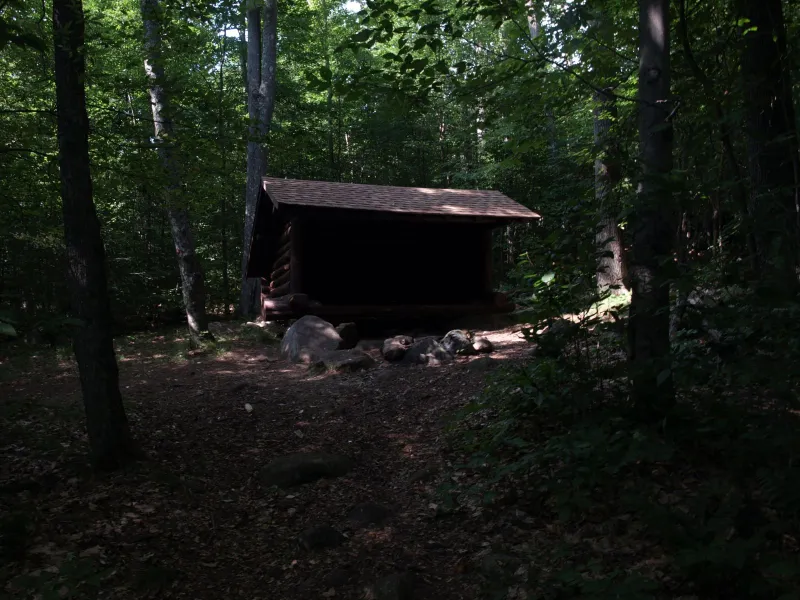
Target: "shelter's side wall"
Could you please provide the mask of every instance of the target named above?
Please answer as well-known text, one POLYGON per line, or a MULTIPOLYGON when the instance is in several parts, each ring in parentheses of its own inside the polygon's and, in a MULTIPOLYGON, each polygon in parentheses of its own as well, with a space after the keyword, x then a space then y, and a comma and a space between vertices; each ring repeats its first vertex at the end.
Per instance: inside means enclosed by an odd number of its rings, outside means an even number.
POLYGON ((277 238, 275 257, 271 266, 269 277, 262 279, 262 294, 270 298, 277 298, 286 295, 290 292, 292 276, 291 268, 292 264, 292 245, 293 240, 292 227, 292 223, 286 223, 281 234, 277 238))
POLYGON ((435 223, 407 220, 360 220, 332 222, 309 218, 303 231, 303 266, 301 291, 324 305, 390 305, 411 304, 440 305, 465 304, 487 300, 491 292, 491 282, 487 267, 490 262, 486 225, 472 224, 435 223))

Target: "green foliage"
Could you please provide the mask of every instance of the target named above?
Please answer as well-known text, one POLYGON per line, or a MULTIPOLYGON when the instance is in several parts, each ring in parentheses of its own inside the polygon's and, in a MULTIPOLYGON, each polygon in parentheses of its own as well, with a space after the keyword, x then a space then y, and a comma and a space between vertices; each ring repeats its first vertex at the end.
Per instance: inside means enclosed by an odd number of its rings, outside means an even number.
MULTIPOLYGON (((573 342, 559 349, 558 356, 539 358, 493 377, 482 396, 463 410, 454 432, 460 450, 468 459, 462 469, 476 474, 470 483, 446 490, 466 507, 477 501, 489 505, 512 489, 526 511, 563 532, 560 552, 542 555, 533 550, 529 558, 539 569, 528 578, 531 592, 547 597, 579 596, 641 598, 682 595, 709 597, 788 598, 800 583, 800 567, 794 542, 800 531, 800 486, 797 470, 797 372, 791 367, 800 357, 797 304, 766 305, 761 298, 738 288, 696 304, 693 316, 674 343, 675 369, 681 400, 672 416, 655 426, 643 426, 629 403, 624 356, 611 350, 613 343, 594 318, 586 316, 582 329, 569 333, 573 342), (596 544, 633 552, 597 553, 596 544)), ((548 292, 556 278, 539 277, 536 288, 548 292)), ((560 313, 557 302, 549 319, 560 313)))

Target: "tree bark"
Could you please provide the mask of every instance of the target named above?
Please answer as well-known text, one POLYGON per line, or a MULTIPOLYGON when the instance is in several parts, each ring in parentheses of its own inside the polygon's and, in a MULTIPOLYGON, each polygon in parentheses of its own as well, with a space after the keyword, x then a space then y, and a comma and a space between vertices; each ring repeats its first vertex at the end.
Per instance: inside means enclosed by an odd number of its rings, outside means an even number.
POLYGON ((121 397, 111 331, 111 312, 108 298, 104 246, 99 222, 93 202, 88 143, 89 125, 85 101, 84 15, 81 0, 54 0, 53 9, 59 157, 62 202, 67 260, 67 277, 71 299, 71 311, 80 324, 76 327, 73 344, 79 370, 86 417, 91 459, 96 468, 107 470, 121 467, 136 455, 121 397))
POLYGON ((669 327, 669 282, 667 270, 671 255, 675 229, 670 187, 668 179, 672 168, 672 127, 669 119, 670 103, 670 38, 669 0, 640 0, 640 59, 638 93, 640 103, 639 130, 642 171, 633 217, 632 253, 630 264, 632 291, 629 330, 631 379, 633 399, 638 412, 645 418, 661 418, 668 412, 674 403, 674 392, 671 373, 669 327))
POLYGON ((244 315, 253 315, 260 311, 259 283, 257 279, 247 279, 246 273, 257 202, 261 184, 261 178, 267 173, 268 163, 268 152, 267 139, 274 110, 276 77, 277 0, 265 0, 263 10, 263 28, 261 24, 261 8, 250 6, 247 11, 248 48, 247 63, 248 85, 249 138, 247 153, 247 182, 242 267, 242 291, 240 301, 240 312, 244 315))
POLYGON ((145 71, 150 83, 149 90, 154 126, 154 139, 167 180, 165 192, 167 210, 182 283, 182 292, 190 335, 190 345, 195 348, 210 336, 205 306, 206 296, 204 274, 195 250, 189 213, 181 187, 181 178, 179 164, 176 154, 174 130, 168 96, 165 89, 166 81, 161 48, 162 44, 161 13, 159 0, 141 0, 140 5, 145 35, 145 71))
POLYGON ((599 90, 595 95, 594 120, 594 141, 598 154, 594 164, 595 178, 595 196, 601 217, 597 232, 596 241, 600 255, 598 259, 597 282, 599 291, 609 291, 615 295, 624 292, 625 262, 622 234, 610 205, 610 193, 619 180, 619 170, 611 157, 613 146, 610 142, 610 133, 613 121, 616 117, 616 107, 613 95, 599 90))
POLYGON ((740 0, 741 17, 746 19, 741 73, 744 87, 748 141, 748 173, 750 184, 750 211, 753 218, 758 249, 762 283, 772 291, 782 296, 796 294, 798 287, 796 269, 798 254, 797 206, 795 200, 795 172, 798 159, 798 144, 787 56, 786 32, 781 0, 740 0))

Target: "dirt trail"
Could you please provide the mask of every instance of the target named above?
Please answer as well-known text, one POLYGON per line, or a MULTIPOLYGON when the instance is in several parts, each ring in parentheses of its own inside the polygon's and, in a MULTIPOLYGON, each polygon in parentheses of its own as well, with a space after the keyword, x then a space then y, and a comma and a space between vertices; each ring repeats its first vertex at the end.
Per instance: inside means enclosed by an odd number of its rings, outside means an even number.
MULTIPOLYGON (((434 492, 449 468, 444 429, 447 416, 481 390, 487 371, 466 358, 441 368, 381 366, 362 373, 314 376, 279 359, 275 348, 238 340, 222 355, 193 357, 180 363, 164 359, 163 340, 143 339, 119 346, 122 387, 132 427, 149 458, 123 472, 100 477, 86 469, 79 391, 73 364, 33 366, 24 374, 1 382, 0 507, 6 516, 3 560, 0 564, 0 589, 17 598, 51 589, 91 598, 241 598, 256 599, 365 598, 372 583, 391 573, 412 573, 416 582, 413 598, 451 599, 481 597, 469 559, 485 545, 483 523, 440 514, 434 492), (320 481, 283 491, 263 486, 258 473, 279 456, 302 451, 327 451, 351 456, 357 465, 346 477, 320 481), (320 525, 333 527, 346 537, 336 548, 309 551, 298 545, 298 535, 320 525), (347 518, 355 504, 376 503, 392 511, 382 525, 363 529, 347 518)), ((497 347, 495 359, 518 361, 526 349, 522 337, 510 330, 487 333, 497 347)))

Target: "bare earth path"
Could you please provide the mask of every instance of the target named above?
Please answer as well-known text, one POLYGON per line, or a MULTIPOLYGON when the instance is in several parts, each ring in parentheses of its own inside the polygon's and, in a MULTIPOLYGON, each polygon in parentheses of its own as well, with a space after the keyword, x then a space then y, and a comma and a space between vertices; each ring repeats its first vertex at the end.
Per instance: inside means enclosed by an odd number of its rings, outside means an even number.
MULTIPOLYGON (((0 382, 0 549, 0 596, 23 598, 51 592, 57 597, 116 598, 234 598, 262 599, 371 598, 373 583, 396 572, 414 575, 414 598, 481 598, 473 559, 496 533, 485 519, 467 519, 441 512, 435 490, 453 469, 445 435, 446 418, 482 389, 487 371, 465 358, 452 365, 433 368, 382 365, 364 373, 316 376, 278 359, 276 348, 252 341, 233 340, 225 353, 177 361, 165 356, 174 335, 161 338, 143 337, 118 342, 123 391, 131 425, 148 458, 120 473, 98 477, 87 470, 79 391, 73 364, 33 359, 22 369, 4 358, 0 382), (258 474, 273 459, 293 452, 330 451, 354 458, 356 466, 347 476, 282 490, 263 485, 258 474), (335 548, 305 550, 297 539, 307 529, 329 525, 346 536, 335 548), (347 518, 353 507, 366 501, 391 509, 389 519, 377 526, 361 528, 347 518)), ((507 330, 489 333, 500 361, 519 361, 526 347, 520 335, 507 330)))

